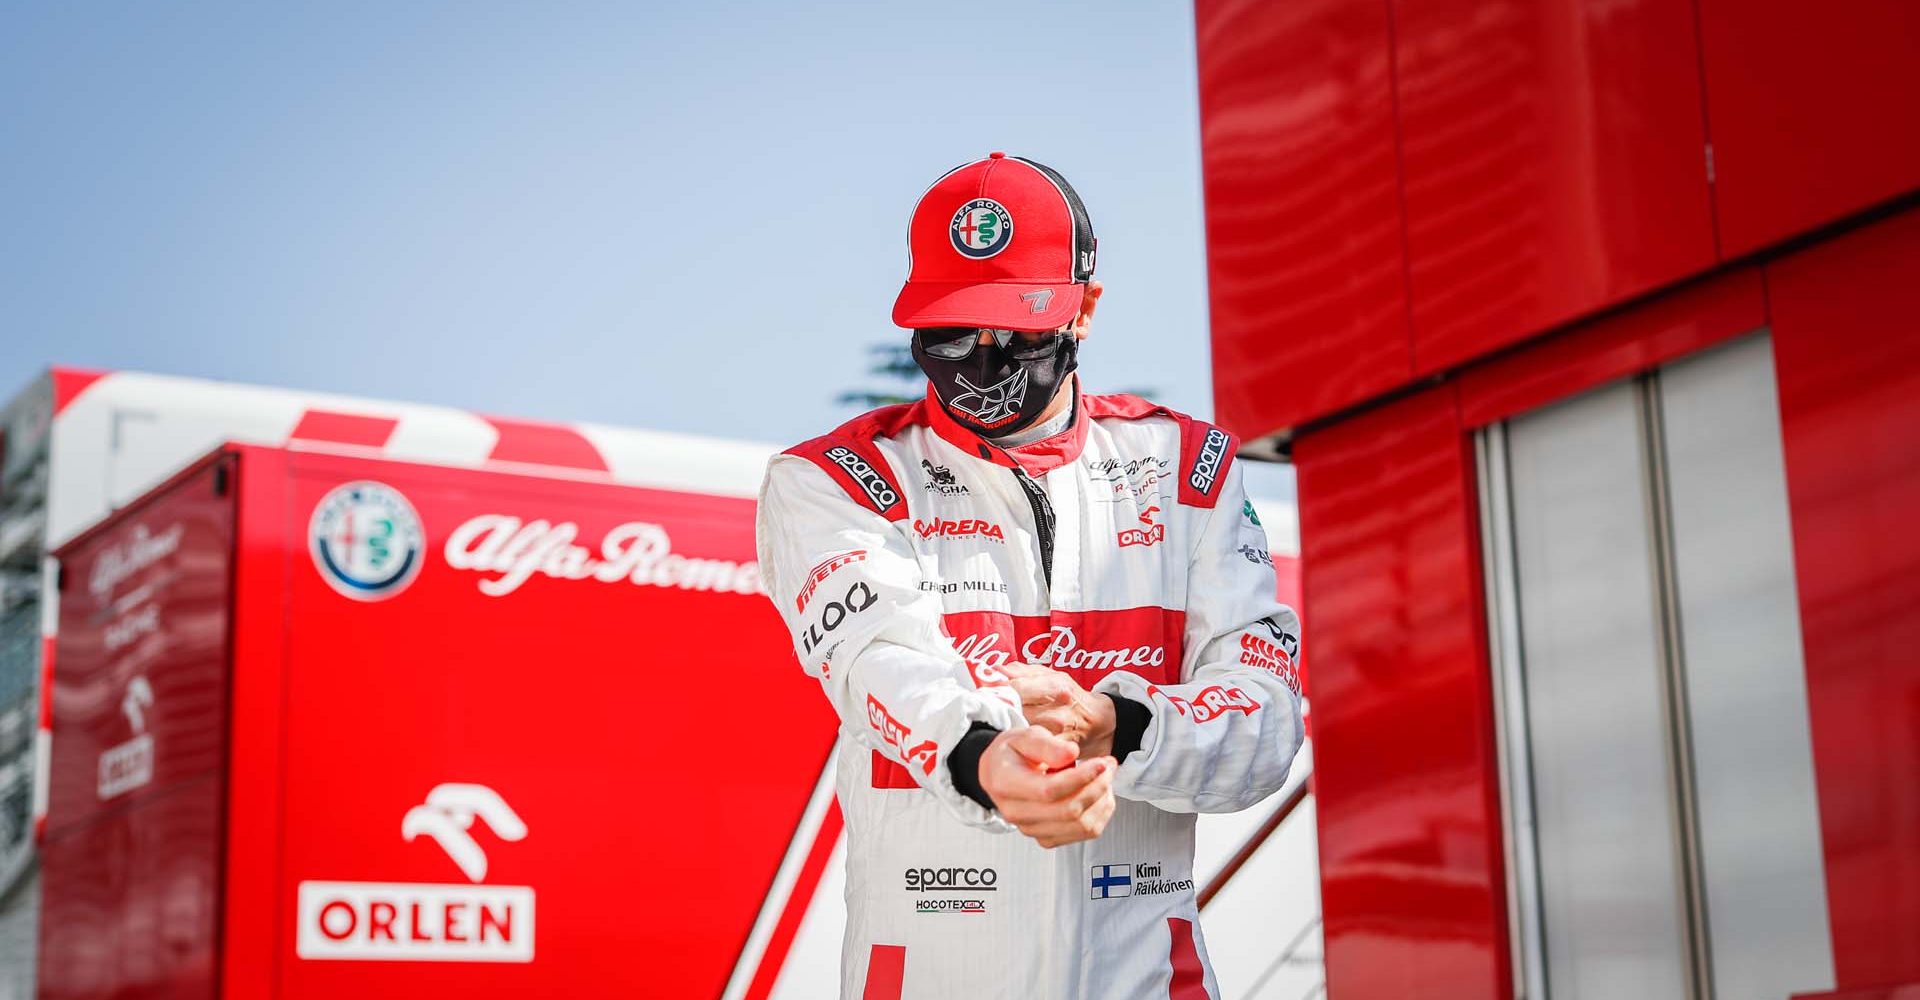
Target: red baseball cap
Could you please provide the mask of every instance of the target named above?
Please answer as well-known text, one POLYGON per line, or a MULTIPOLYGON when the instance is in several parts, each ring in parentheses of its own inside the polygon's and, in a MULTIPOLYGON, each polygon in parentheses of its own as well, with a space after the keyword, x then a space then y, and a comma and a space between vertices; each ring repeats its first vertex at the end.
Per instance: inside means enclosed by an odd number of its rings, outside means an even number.
POLYGON ((910 274, 893 307, 892 319, 900 327, 976 326, 1035 331, 1057 329, 1075 318, 1094 268, 1096 243, 1084 205, 1059 172, 1033 161, 996 152, 946 172, 922 195, 913 212, 909 230, 910 274))

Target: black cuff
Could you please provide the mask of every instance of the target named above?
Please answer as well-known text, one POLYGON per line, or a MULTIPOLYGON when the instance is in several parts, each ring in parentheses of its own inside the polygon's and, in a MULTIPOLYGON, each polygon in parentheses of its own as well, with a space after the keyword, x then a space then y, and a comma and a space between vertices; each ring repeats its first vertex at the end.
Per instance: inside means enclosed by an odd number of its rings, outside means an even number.
POLYGON ((1112 754, 1117 762, 1124 763, 1128 755, 1138 750, 1151 714, 1149 708, 1131 700, 1110 693, 1106 694, 1114 703, 1116 723, 1112 741, 1112 754))
POLYGON ((963 795, 991 811, 996 806, 978 782, 979 761, 986 748, 998 734, 999 730, 983 722, 974 722, 968 731, 947 755, 947 766, 956 788, 963 795))

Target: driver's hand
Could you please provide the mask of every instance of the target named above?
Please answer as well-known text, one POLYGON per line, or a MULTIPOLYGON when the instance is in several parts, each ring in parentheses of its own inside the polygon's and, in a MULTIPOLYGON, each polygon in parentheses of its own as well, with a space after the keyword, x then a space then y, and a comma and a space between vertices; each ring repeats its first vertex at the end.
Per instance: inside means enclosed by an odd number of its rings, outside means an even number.
POLYGON ((1082 760, 1111 755, 1117 719, 1113 701, 1108 696, 1089 693, 1070 675, 1050 667, 1011 661, 1002 668, 1015 692, 1021 698, 1023 715, 1029 723, 1077 744, 1082 760))
POLYGON ((981 787, 993 801, 1001 816, 1046 848, 1097 838, 1102 833, 1116 807, 1111 783, 1118 763, 1108 756, 1079 760, 1080 746, 1032 724, 1024 729, 1006 731, 995 737, 981 756, 978 773, 981 787))

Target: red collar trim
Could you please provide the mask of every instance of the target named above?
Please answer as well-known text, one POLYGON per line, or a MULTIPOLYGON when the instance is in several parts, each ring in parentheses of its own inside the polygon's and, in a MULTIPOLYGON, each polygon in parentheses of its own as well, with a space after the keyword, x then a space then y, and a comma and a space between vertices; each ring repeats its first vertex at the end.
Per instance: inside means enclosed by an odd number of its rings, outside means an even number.
POLYGON ((1010 449, 1004 449, 954 421, 940 404, 930 384, 924 409, 929 425, 938 436, 961 451, 1003 467, 1021 469, 1030 476, 1037 477, 1077 459, 1084 450, 1090 420, 1076 372, 1075 377, 1074 419, 1068 428, 1054 435, 1010 449))

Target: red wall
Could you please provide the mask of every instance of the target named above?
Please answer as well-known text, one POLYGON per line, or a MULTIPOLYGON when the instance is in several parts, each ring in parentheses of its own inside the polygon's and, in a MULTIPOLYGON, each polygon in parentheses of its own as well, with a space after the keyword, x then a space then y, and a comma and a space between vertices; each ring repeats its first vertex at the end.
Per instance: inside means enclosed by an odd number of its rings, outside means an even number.
POLYGON ((1411 378, 1392 116, 1387 11, 1378 0, 1202 0, 1197 4, 1210 286, 1217 412, 1226 423, 1250 428, 1272 413, 1289 420, 1382 392, 1411 378))
POLYGON ((1920 268, 1920 209, 1784 259, 1767 268, 1793 529, 1836 972, 1841 989, 1920 981, 1920 523, 1920 268))
POLYGON ((1860 0, 1812 7, 1775 0, 1288 0, 1196 0, 1217 419, 1248 439, 1285 431, 1703 273, 1733 259, 1920 187, 1920 131, 1911 127, 1920 77, 1920 5, 1902 0, 1860 0))
POLYGON ((1315 727, 1315 773, 1328 995, 1337 997, 1508 996, 1507 939, 1497 778, 1477 570, 1479 562, 1471 472, 1452 387, 1432 389, 1299 440, 1297 447, 1307 614, 1313 622, 1314 668, 1309 680, 1315 727))
POLYGON ((1328 980, 1331 995, 1355 998, 1425 995, 1444 983, 1448 996, 1509 996, 1501 843, 1469 434, 1474 428, 1651 368, 1761 327, 1771 327, 1775 350, 1838 992, 1851 996, 1920 981, 1920 658, 1920 389, 1920 208, 1755 267, 1737 267, 1454 373, 1439 385, 1302 434, 1296 441, 1306 619, 1316 636, 1313 699, 1328 980))

